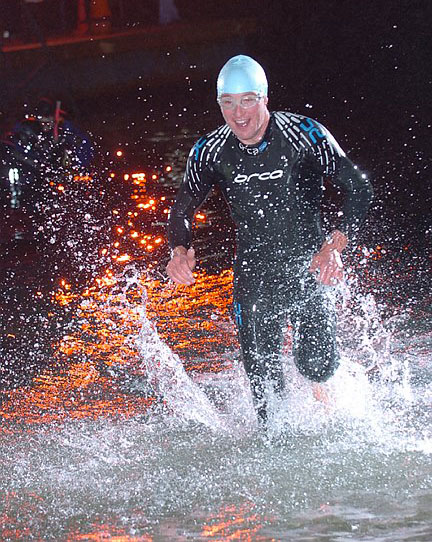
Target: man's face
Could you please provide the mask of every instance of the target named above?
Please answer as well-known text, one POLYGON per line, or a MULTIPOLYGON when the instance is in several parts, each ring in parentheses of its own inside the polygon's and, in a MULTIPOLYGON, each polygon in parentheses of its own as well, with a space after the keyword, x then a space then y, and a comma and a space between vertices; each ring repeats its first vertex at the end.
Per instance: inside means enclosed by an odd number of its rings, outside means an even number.
POLYGON ((263 137, 268 124, 269 114, 267 107, 268 99, 266 96, 257 99, 257 94, 252 92, 246 92, 235 94, 222 94, 218 101, 220 105, 222 114, 226 122, 232 131, 242 143, 249 145, 258 143, 263 137))

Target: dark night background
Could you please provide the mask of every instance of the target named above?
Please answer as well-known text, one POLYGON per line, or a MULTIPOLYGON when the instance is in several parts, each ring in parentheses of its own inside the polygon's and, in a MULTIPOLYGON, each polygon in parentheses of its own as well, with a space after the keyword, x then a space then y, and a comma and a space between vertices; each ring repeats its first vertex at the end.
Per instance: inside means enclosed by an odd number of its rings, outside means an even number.
MULTIPOLYGON (((350 156, 372 179, 376 197, 360 242, 371 247, 378 245, 390 250, 387 273, 398 273, 399 252, 405 263, 413 261, 426 289, 431 235, 431 127, 430 100, 432 80, 430 71, 432 4, 429 0, 365 1, 344 0, 228 1, 195 3, 188 0, 177 0, 181 21, 160 28, 160 45, 151 50, 155 63, 178 50, 185 51, 183 59, 163 72, 166 79, 147 76, 139 58, 141 44, 127 56, 119 38, 112 58, 117 59, 106 72, 96 58, 87 58, 88 84, 77 90, 66 83, 76 67, 72 52, 60 60, 53 55, 45 57, 42 70, 25 73, 20 81, 15 79, 17 71, 5 49, 2 53, 2 94, 1 121, 4 128, 22 111, 23 102, 30 103, 45 85, 45 94, 61 99, 76 122, 94 135, 102 156, 119 145, 128 149, 126 167, 138 166, 154 169, 164 161, 164 141, 185 132, 197 136, 218 126, 222 120, 215 102, 215 82, 219 68, 233 54, 248 53, 264 65, 269 79, 270 109, 294 111, 315 118, 327 126, 350 156), (220 20, 233 25, 246 19, 253 21, 254 30, 241 35, 242 27, 222 44, 216 40, 207 61, 197 45, 187 45, 187 24, 205 35, 212 22, 220 20), (200 70, 197 76, 190 66, 196 56, 200 70), (154 141, 156 134, 164 134, 158 143, 154 141)), ((38 15, 39 31, 17 8, 18 2, 2 2, 2 29, 11 27, 11 41, 25 41, 40 32, 45 36, 72 35, 76 20, 75 3, 47 0, 38 15), (59 5, 66 7, 60 17, 59 5)), ((150 34, 158 29, 157 2, 111 0, 112 31, 148 28, 150 34)), ((191 139, 177 142, 184 154, 191 145, 191 139)), ((210 29, 205 40, 210 47, 213 38, 210 29)), ((33 53, 38 63, 43 53, 33 53)))
POLYGON ((271 22, 266 32, 262 34, 264 62, 271 67, 272 78, 277 81, 276 103, 286 102, 295 110, 305 111, 305 103, 314 104, 309 114, 323 120, 331 129, 353 159, 370 172, 377 194, 377 200, 386 208, 410 218, 413 223, 424 224, 430 220, 430 146, 431 124, 430 108, 431 2, 417 1, 384 2, 321 1, 315 2, 270 2, 268 9, 274 16, 265 15, 271 22), (269 39, 273 32, 277 39, 269 39))

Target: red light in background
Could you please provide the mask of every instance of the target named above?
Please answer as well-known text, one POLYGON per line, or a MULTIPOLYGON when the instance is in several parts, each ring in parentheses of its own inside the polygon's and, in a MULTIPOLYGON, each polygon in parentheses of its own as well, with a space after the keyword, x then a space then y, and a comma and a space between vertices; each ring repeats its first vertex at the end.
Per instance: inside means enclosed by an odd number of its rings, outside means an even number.
POLYGON ((202 213, 197 213, 195 216, 196 219, 200 221, 204 221, 206 220, 206 216, 202 213))

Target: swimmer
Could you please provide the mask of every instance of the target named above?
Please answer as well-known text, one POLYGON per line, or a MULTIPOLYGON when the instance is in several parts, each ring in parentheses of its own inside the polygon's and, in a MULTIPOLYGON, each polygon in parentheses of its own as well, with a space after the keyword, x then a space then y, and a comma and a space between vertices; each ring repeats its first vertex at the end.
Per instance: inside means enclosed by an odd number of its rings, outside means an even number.
MULTIPOLYGON (((282 394, 284 387, 282 364, 283 329, 289 317, 293 328, 293 353, 296 366, 303 376, 315 383, 325 382, 333 375, 339 364, 336 336, 336 316, 331 291, 343 277, 342 251, 355 240, 372 199, 372 187, 366 176, 349 159, 326 127, 315 120, 302 115, 284 111, 270 112, 268 108, 268 84, 264 68, 251 57, 239 55, 230 59, 222 68, 217 79, 217 102, 226 123, 196 142, 189 155, 185 174, 169 216, 169 239, 173 254, 167 266, 167 274, 175 283, 189 285, 194 283, 195 252, 192 246, 192 223, 194 214, 217 184, 229 205, 236 228, 236 253, 234 265, 234 313, 239 333, 244 367, 250 382, 255 407, 260 424, 266 426, 268 414, 267 388, 282 394), (325 234, 322 227, 320 208, 324 194, 323 183, 326 177, 345 195, 337 228, 325 234)), ((315 396, 322 397, 315 386, 315 396)))

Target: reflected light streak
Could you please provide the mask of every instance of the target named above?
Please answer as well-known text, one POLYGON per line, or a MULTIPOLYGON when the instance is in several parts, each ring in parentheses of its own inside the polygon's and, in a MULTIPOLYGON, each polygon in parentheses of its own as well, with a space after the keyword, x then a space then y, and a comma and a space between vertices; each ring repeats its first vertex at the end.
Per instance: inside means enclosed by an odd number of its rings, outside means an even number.
POLYGON ((140 332, 141 318, 138 310, 141 306, 144 290, 147 296, 146 315, 155 324, 160 336, 181 358, 187 371, 220 372, 232 363, 224 360, 224 353, 239 349, 230 315, 232 295, 232 270, 226 270, 218 275, 196 274, 196 283, 190 287, 177 287, 143 277, 126 295, 115 293, 119 281, 108 268, 105 275, 96 279, 96 284, 79 295, 60 289, 55 298, 59 306, 72 305, 77 307, 74 319, 74 331, 63 337, 56 346, 50 368, 34 379, 32 388, 7 391, 0 412, 4 422, 0 431, 7 432, 13 431, 13 421, 29 425, 65 421, 69 419, 96 418, 110 416, 132 417, 145 411, 155 401, 154 397, 139 397, 125 393, 108 370, 112 367, 125 367, 129 374, 145 378, 133 339, 140 332))
MULTIPOLYGON (((79 175, 77 174, 73 176, 73 180, 77 182, 89 182, 93 180, 92 176, 90 175, 79 175)), ((114 177, 115 175, 116 174, 112 173, 111 172, 110 177, 114 177)))
POLYGON ((112 535, 110 530, 105 530, 101 526, 101 531, 97 533, 79 534, 74 534, 74 540, 78 541, 82 540, 88 542, 104 542, 108 541, 113 542, 151 542, 154 540, 152 536, 148 535, 140 536, 136 537, 123 534, 121 536, 120 534, 112 535))
POLYGON ((135 185, 142 186, 142 184, 146 182, 146 173, 144 172, 137 172, 131 174, 131 178, 132 178, 135 185))
POLYGON ((253 504, 245 504, 241 506, 232 505, 221 508, 220 513, 209 520, 210 525, 204 525, 201 535, 204 539, 208 539, 220 541, 233 540, 240 540, 246 542, 262 542, 272 540, 265 536, 260 536, 259 531, 268 518, 261 518, 255 513, 253 513, 253 504), (251 526, 244 526, 249 524, 251 526))
POLYGON ((124 263, 129 261, 131 260, 131 256, 127 254, 124 254, 120 256, 116 258, 117 257, 113 256, 113 259, 117 259, 115 260, 120 263, 124 263))

